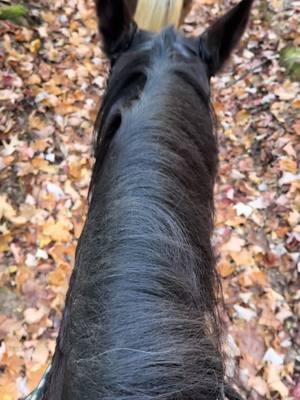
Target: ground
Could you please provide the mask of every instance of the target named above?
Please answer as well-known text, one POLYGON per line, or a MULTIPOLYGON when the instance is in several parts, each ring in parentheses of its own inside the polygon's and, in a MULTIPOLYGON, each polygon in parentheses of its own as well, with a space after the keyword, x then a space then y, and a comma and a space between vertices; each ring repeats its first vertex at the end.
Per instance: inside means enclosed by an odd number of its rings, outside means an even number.
MULTIPOLYGON (((51 359, 73 262, 76 243, 84 222, 87 206, 87 193, 93 160, 92 153, 93 124, 104 90, 108 64, 101 51, 92 0, 42 0, 29 3, 31 17, 20 26, 0 20, 0 288, 0 400, 11 400, 21 398, 36 385, 51 359)), ((228 374, 239 379, 242 391, 248 399, 300 399, 300 360, 298 352, 300 344, 299 323, 300 305, 299 273, 300 207, 300 179, 296 155, 299 150, 300 120, 300 83, 291 81, 279 59, 280 50, 288 45, 299 46, 300 1, 262 0, 255 3, 249 28, 239 48, 221 75, 213 80, 213 103, 217 118, 220 152, 220 165, 216 193, 216 225, 214 244, 219 258, 218 267, 222 280, 226 306, 223 315, 227 328, 228 374), (233 364, 239 368, 234 372, 233 364)), ((192 11, 186 19, 183 29, 188 35, 200 34, 208 22, 230 7, 231 1, 195 0, 192 11)))

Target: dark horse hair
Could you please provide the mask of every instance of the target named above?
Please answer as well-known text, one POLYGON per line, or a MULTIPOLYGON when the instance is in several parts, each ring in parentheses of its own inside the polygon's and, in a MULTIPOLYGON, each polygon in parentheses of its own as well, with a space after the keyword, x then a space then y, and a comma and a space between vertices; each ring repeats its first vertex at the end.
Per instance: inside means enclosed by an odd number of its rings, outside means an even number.
POLYGON ((95 164, 91 182, 89 210, 85 226, 77 247, 75 267, 71 279, 62 321, 44 400, 122 400, 175 399, 215 400, 227 397, 234 399, 239 397, 226 383, 224 361, 220 341, 221 330, 216 306, 218 300, 219 288, 211 242, 214 209, 213 191, 217 168, 217 145, 210 103, 209 79, 220 69, 245 29, 252 1, 244 0, 216 22, 198 38, 187 39, 170 27, 158 34, 138 30, 122 0, 98 0, 96 6, 105 50, 111 60, 112 68, 105 97, 96 124, 95 164))

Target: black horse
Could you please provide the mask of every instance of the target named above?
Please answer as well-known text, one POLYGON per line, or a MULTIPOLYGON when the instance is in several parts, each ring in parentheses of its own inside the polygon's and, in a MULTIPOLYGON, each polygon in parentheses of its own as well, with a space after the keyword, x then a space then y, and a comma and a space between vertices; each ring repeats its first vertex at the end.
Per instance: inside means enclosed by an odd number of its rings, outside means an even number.
POLYGON ((146 400, 150 399, 171 400, 216 400, 235 396, 226 382, 223 356, 220 343, 221 329, 216 307, 220 292, 210 237, 213 227, 213 191, 217 168, 217 145, 210 102, 210 78, 218 72, 239 40, 247 24, 252 0, 243 0, 199 37, 188 39, 170 27, 158 34, 139 30, 131 17, 124 0, 98 0, 96 6, 104 48, 111 61, 112 67, 105 96, 96 125, 96 161, 93 171, 87 220, 77 248, 76 261, 71 280, 53 362, 47 381, 43 400, 146 400))

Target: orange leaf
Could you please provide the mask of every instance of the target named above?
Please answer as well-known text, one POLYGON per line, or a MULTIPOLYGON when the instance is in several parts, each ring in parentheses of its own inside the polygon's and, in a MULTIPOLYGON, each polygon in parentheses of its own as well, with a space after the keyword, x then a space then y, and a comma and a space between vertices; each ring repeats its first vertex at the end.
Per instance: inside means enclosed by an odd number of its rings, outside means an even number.
POLYGON ((16 285, 18 290, 22 292, 22 288, 25 282, 29 281, 34 280, 34 273, 32 269, 25 267, 21 267, 23 268, 19 268, 16 277, 16 285))
POLYGON ((230 263, 228 261, 224 260, 225 261, 221 261, 218 265, 218 270, 220 274, 223 278, 225 278, 231 275, 235 270, 234 266, 230 263))
POLYGON ((254 285, 265 286, 267 282, 267 278, 265 273, 257 268, 253 268, 248 270, 241 275, 239 279, 239 283, 244 287, 251 287, 254 285))
POLYGON ((250 275, 251 278, 253 283, 255 283, 263 287, 264 286, 266 285, 267 278, 265 273, 262 271, 253 271, 250 275))
POLYGON ((247 249, 243 249, 239 252, 231 252, 230 255, 234 261, 238 266, 248 266, 256 264, 251 253, 247 249))
POLYGON ((42 236, 47 237, 52 241, 63 242, 69 242, 72 238, 70 232, 70 231, 73 227, 71 222, 69 220, 60 218, 58 222, 56 222, 51 218, 46 221, 46 222, 43 226, 42 232, 42 236))
POLYGON ((295 161, 288 159, 283 159, 281 160, 280 161, 280 169, 284 171, 290 172, 294 174, 297 172, 297 166, 296 161, 295 161))
POLYGON ((20 393, 19 393, 17 389, 17 385, 15 379, 14 379, 7 374, 6 374, 0 377, 0 399, 3 400, 14 400, 18 398, 20 393))
POLYGON ((54 285, 52 286, 62 287, 65 285, 67 285, 71 269, 70 265, 66 263, 61 263, 56 269, 48 274, 48 278, 49 284, 54 285))
POLYGON ((45 364, 41 366, 40 364, 38 365, 34 365, 33 367, 29 368, 26 369, 26 374, 28 382, 28 386, 30 391, 34 389, 39 383, 44 374, 46 369, 47 369, 47 365, 45 364))

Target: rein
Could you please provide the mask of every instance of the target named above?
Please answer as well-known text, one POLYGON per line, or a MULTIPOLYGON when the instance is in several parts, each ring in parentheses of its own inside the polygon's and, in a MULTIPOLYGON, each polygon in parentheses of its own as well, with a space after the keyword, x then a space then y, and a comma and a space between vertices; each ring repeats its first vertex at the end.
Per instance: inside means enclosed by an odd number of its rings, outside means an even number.
POLYGON ((24 400, 42 400, 45 390, 46 383, 48 378, 51 367, 51 363, 47 368, 41 380, 38 385, 29 395, 24 398, 24 400))

